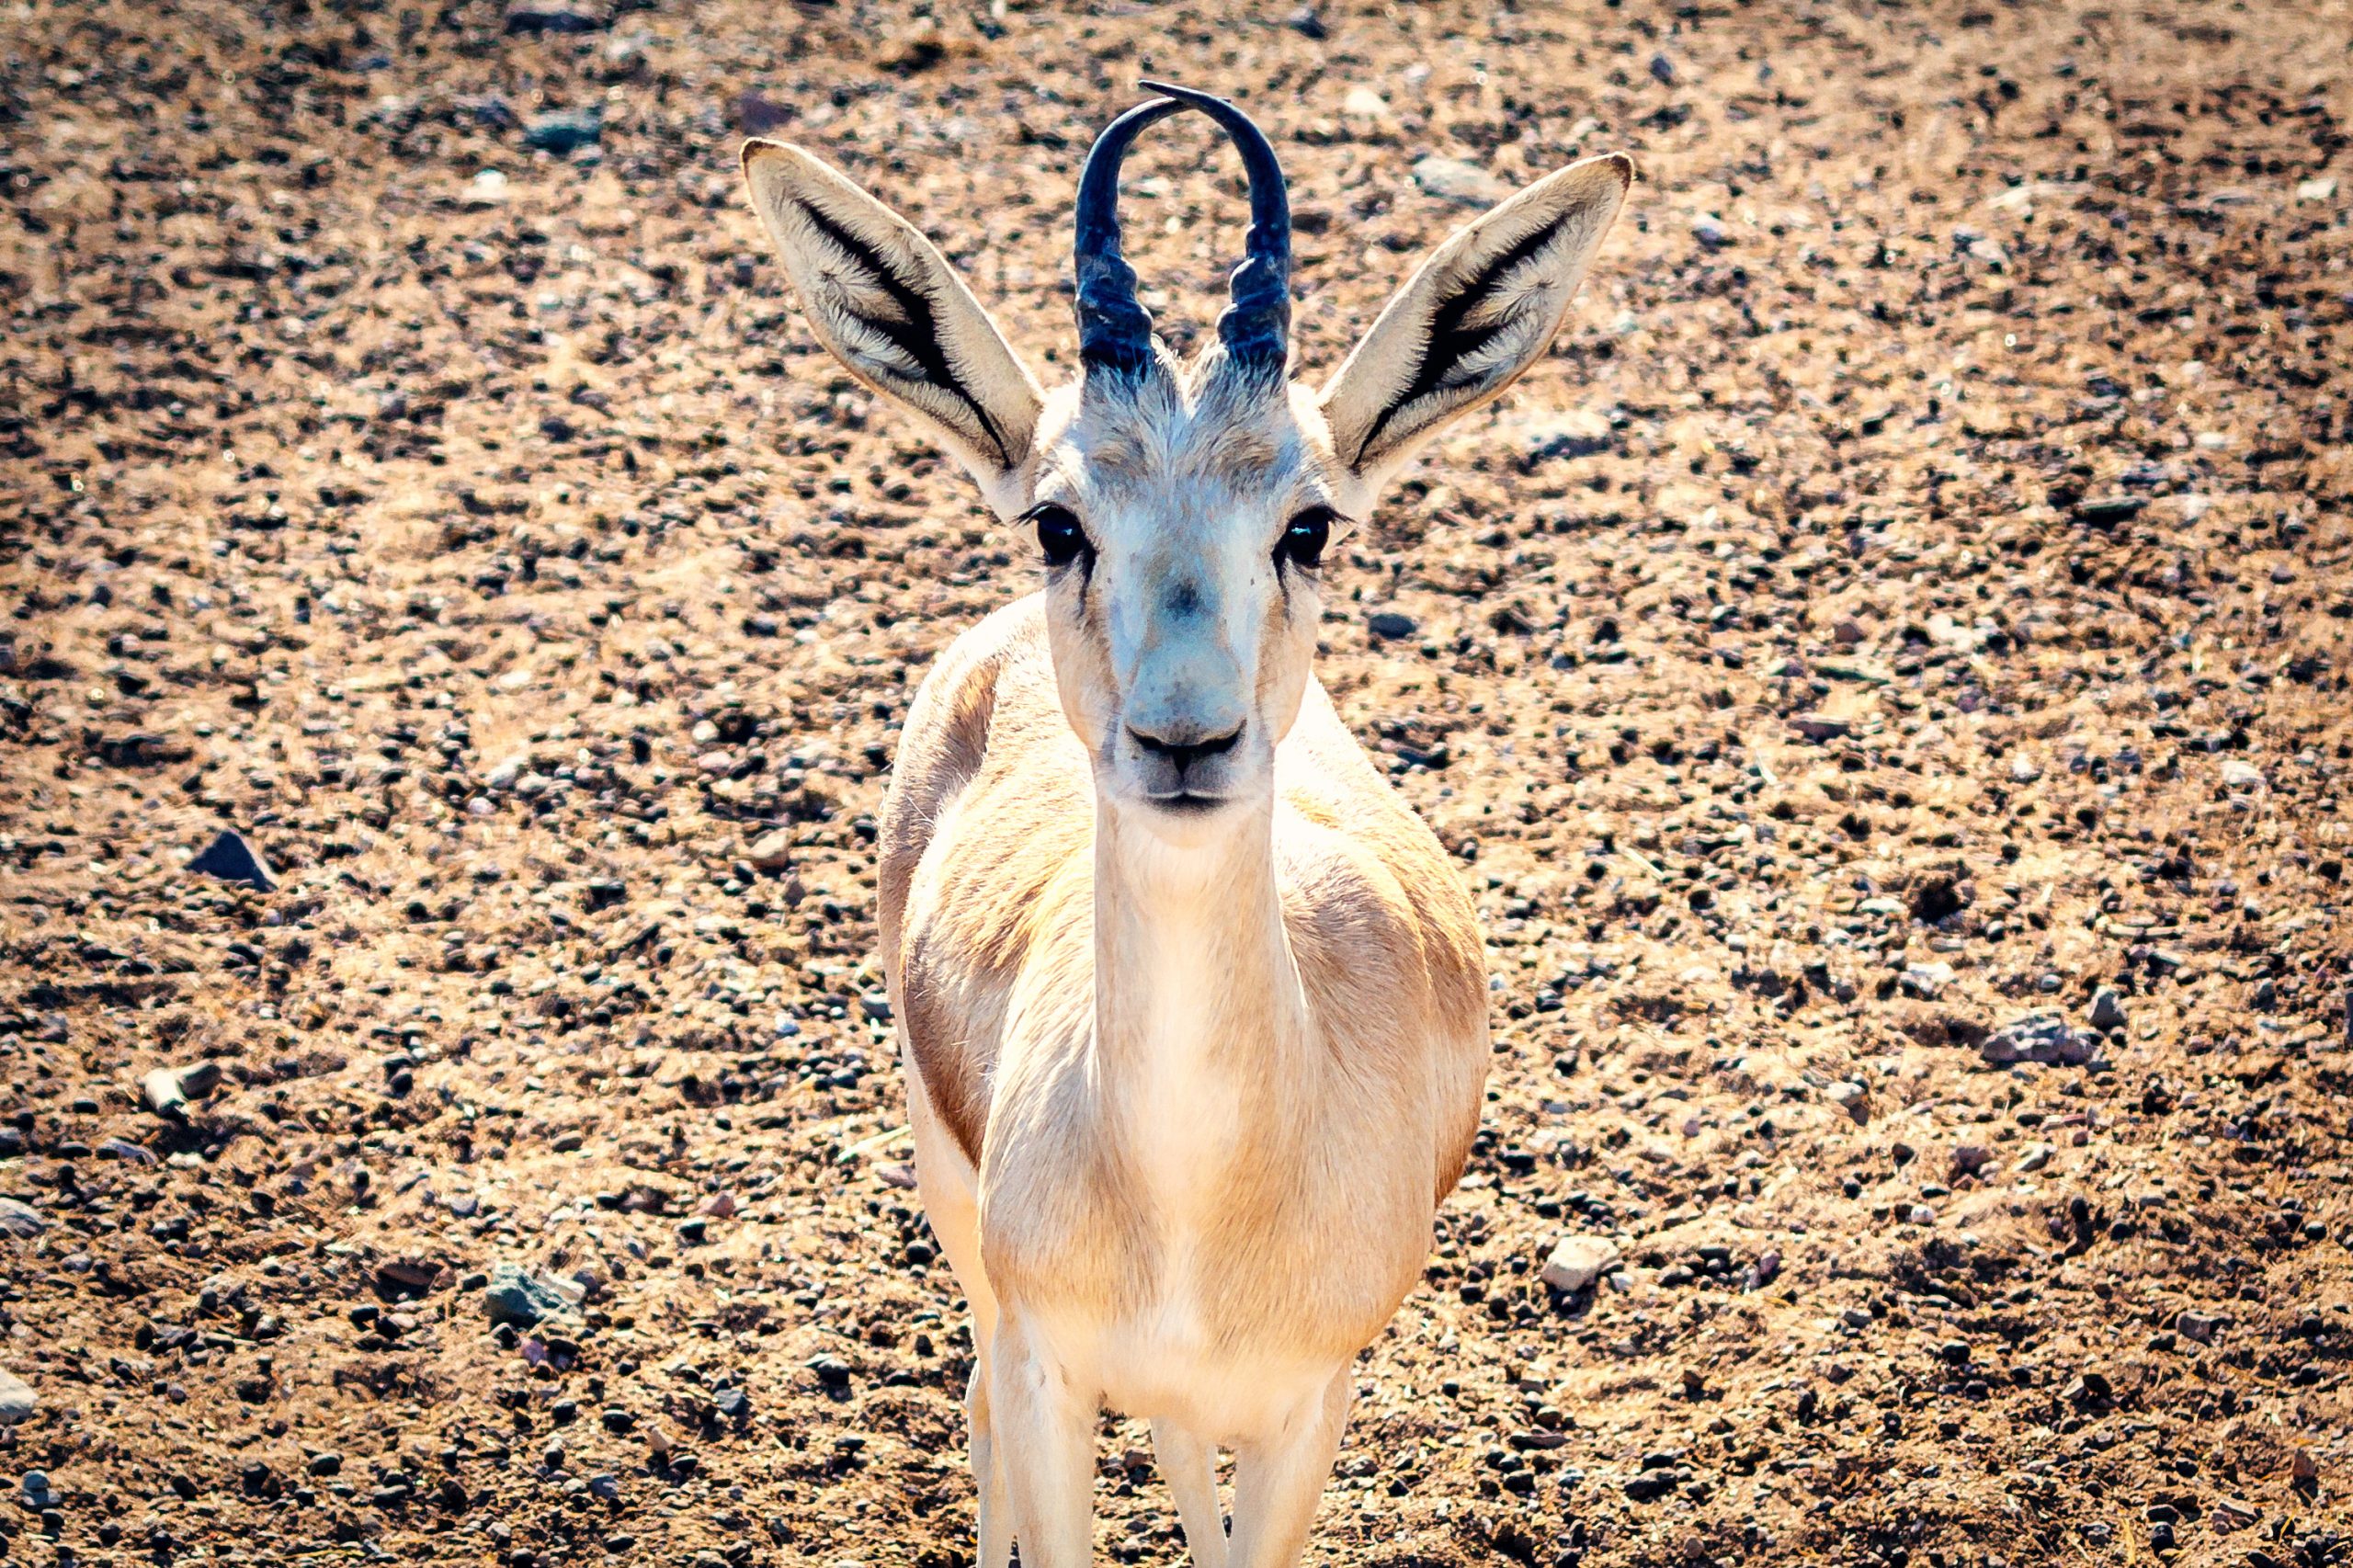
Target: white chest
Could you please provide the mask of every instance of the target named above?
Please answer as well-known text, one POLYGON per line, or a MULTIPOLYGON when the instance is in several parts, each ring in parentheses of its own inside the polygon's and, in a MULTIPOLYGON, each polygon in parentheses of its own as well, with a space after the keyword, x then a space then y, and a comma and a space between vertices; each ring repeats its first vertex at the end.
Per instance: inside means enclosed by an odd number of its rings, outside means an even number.
POLYGON ((1197 1008, 1170 1005, 1142 1025, 1130 1074, 1120 1089, 1128 1157, 1165 1241, 1181 1245, 1189 1233, 1206 1221, 1238 1160, 1250 1157, 1244 1140, 1244 1096, 1247 1092, 1227 1054, 1208 1035, 1206 1000, 1197 1008))

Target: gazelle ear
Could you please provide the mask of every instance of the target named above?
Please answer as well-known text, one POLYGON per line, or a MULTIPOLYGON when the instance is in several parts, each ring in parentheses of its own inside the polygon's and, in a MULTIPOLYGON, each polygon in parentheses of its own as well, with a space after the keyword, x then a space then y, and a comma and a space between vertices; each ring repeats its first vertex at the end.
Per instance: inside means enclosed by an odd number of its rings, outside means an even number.
POLYGON ((1395 296, 1322 393, 1321 402, 1338 457, 1372 495, 1438 428, 1496 396, 1548 349, 1601 240, 1617 214, 1634 174, 1631 158, 1613 154, 1578 163, 1546 176, 1452 234, 1395 296))
POLYGON ((743 164, 752 199, 818 338, 858 381, 914 411, 937 440, 970 470, 1001 516, 1025 505, 1017 474, 1029 456, 1041 402, 1037 383, 944 256, 912 224, 800 146, 755 139, 743 147, 743 164))

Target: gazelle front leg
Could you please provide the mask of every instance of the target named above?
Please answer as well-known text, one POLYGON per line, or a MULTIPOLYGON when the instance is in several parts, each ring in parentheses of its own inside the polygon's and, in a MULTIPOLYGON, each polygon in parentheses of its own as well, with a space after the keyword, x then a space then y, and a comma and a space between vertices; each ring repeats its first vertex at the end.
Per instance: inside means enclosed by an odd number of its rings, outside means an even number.
POLYGON ((1184 1530, 1188 1552, 1195 1568, 1226 1568, 1228 1545, 1215 1477, 1216 1447, 1191 1431, 1165 1420, 1154 1420, 1151 1426, 1155 1460, 1170 1489, 1184 1530))
POLYGON ((1352 1395, 1352 1362, 1344 1363, 1323 1389, 1304 1399, 1280 1430, 1266 1438, 1237 1448, 1233 1533, 1228 1568, 1292 1568, 1300 1557, 1336 1456, 1352 1395))
POLYGON ((1094 1440, 1099 1393, 1078 1387, 1017 1312, 1008 1307, 1000 1320, 988 1358, 989 1421, 993 1463, 1006 1483, 1024 1568, 1089 1568, 1093 1552, 1092 1509, 1094 1440))

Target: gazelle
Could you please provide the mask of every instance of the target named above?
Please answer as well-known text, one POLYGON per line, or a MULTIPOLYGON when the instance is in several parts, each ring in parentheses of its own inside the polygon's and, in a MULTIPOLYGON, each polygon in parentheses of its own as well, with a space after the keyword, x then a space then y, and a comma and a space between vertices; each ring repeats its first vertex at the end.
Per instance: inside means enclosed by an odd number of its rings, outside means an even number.
POLYGON ((1148 1418, 1195 1562, 1283 1568, 1302 1551, 1351 1397, 1353 1358, 1381 1332, 1424 1265, 1436 1206, 1459 1178, 1478 1119, 1487 1066, 1486 971, 1474 914, 1448 855, 1354 744, 1311 669, 1323 603, 1319 562, 1434 431, 1497 394, 1548 348, 1633 175, 1622 154, 1583 161, 1538 181, 1450 237, 1395 296, 1320 393, 1290 379, 1289 199, 1275 154, 1260 130, 1226 100, 1148 82, 1158 96, 1114 119, 1087 155, 1075 204, 1079 377, 1046 394, 942 255, 908 222, 801 147, 755 140, 743 152, 751 197, 818 337, 859 381, 899 402, 972 472, 995 513, 1034 528, 1046 583, 958 638, 924 681, 906 718, 881 838, 880 935, 906 1074, 922 1201, 972 1308, 976 1355, 967 1398, 983 1568, 1003 1568, 1017 1536, 1026 1568, 1080 1568, 1091 1559, 1094 1436, 1102 1406, 1148 1418), (1119 244, 1118 171, 1138 132, 1188 106, 1215 119, 1243 155, 1252 222, 1215 342, 1182 364, 1154 336, 1119 244), (1213 1471, 1219 1444, 1236 1453, 1231 1542, 1213 1471))

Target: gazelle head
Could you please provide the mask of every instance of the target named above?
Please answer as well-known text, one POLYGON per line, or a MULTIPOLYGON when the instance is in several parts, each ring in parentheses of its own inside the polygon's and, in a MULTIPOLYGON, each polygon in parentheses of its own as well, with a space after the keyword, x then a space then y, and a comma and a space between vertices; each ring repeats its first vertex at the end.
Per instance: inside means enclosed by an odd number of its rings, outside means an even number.
POLYGON ((1451 235, 1392 299, 1352 354, 1320 392, 1290 377, 1290 218, 1283 176, 1265 135, 1228 101, 1151 82, 1160 95, 1113 120, 1089 152, 1077 193, 1074 249, 1080 373, 1068 386, 1045 393, 949 264, 911 224, 801 147, 755 139, 743 151, 751 196, 816 334, 855 377, 905 406, 973 474, 996 514, 1032 525, 1045 564, 1052 656, 1064 712, 1094 759, 1099 799, 1182 843, 1223 810, 1266 805, 1271 800, 1274 748, 1296 718, 1306 686, 1321 608, 1320 563, 1328 547, 1366 517, 1383 485, 1438 429, 1496 395, 1546 351, 1632 178, 1623 154, 1586 160, 1544 177, 1451 235), (1117 201, 1120 161, 1140 131, 1189 106, 1215 119, 1241 152, 1251 191, 1251 228, 1215 341, 1181 364, 1154 335, 1120 249, 1117 201))

